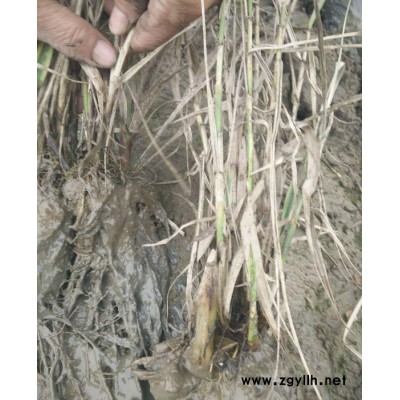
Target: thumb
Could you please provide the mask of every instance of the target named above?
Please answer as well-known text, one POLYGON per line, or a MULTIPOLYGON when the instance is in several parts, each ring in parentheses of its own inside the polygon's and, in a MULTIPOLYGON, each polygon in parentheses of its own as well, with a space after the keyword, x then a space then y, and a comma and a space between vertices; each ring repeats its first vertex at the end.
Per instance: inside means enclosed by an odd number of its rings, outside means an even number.
POLYGON ((55 0, 38 0, 37 5, 37 16, 38 28, 37 26, 38 39, 49 44, 56 49, 67 56, 79 60, 84 61, 92 65, 108 68, 114 65, 116 61, 116 52, 112 45, 88 22, 78 16, 55 0))

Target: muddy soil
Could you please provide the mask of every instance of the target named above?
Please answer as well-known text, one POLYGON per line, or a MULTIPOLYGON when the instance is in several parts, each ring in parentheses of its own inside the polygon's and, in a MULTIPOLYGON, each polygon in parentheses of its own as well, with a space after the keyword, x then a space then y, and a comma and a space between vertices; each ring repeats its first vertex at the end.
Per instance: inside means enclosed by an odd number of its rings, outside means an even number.
MULTIPOLYGON (((190 374, 184 366, 187 334, 184 298, 186 278, 178 276, 189 262, 193 233, 190 228, 165 245, 142 247, 170 236, 170 222, 180 225, 196 218, 191 203, 195 204, 198 196, 198 176, 189 177, 191 194, 183 194, 180 186, 176 184, 164 164, 156 158, 135 177, 121 183, 94 176, 88 185, 72 172, 65 177, 54 163, 45 159, 40 159, 38 173, 38 399, 144 399, 199 399, 318 399, 312 386, 289 386, 243 385, 241 377, 274 376, 297 377, 306 374, 298 355, 288 339, 277 354, 276 342, 266 327, 261 331, 261 347, 251 352, 242 342, 238 342, 239 353, 215 361, 211 380, 199 378, 190 374)), ((326 294, 311 258, 301 221, 293 245, 286 261, 286 284, 295 326, 311 373, 318 378, 346 376, 346 385, 319 387, 323 399, 361 399, 361 362, 343 343, 344 325, 361 296, 361 280, 343 270, 344 261, 338 258, 332 241, 325 241, 324 256, 333 296, 336 300, 339 316, 326 294)), ((322 164, 322 187, 331 224, 355 268, 361 271, 361 108, 352 104, 336 112, 332 131, 327 141, 322 164)), ((345 53, 346 70, 335 100, 346 99, 361 92, 361 53, 355 51, 345 53)), ((183 175, 187 170, 187 155, 185 142, 171 149, 170 160, 183 175)), ((137 135, 133 144, 132 164, 148 145, 144 135, 137 135)), ((360 352, 361 321, 356 321, 349 343, 360 352)), ((158 110, 154 124, 161 126, 171 111, 166 107, 158 110)), ((328 8, 326 13, 327 27, 333 32, 337 15, 328 8)), ((167 104, 168 94, 161 93, 160 104, 167 104)), ((175 133, 170 129, 165 132, 165 141, 175 133)), ((304 100, 304 117, 311 111, 304 100)), ((358 16, 355 8, 354 21, 357 26, 358 16)))

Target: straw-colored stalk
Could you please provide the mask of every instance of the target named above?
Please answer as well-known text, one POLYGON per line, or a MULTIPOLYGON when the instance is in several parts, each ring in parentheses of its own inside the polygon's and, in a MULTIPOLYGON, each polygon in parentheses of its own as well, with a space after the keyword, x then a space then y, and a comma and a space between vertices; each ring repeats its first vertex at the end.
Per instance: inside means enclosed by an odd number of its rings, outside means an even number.
POLYGON ((220 24, 218 38, 218 45, 216 71, 215 96, 214 100, 215 104, 215 116, 216 138, 216 160, 214 160, 216 169, 215 186, 216 216, 216 239, 218 249, 224 243, 225 221, 225 194, 224 171, 223 126, 223 111, 222 107, 223 95, 223 85, 222 81, 224 52, 225 30, 225 20, 226 0, 223 0, 221 4, 220 15, 220 24))
MULTIPOLYGON (((247 83, 246 110, 246 127, 247 149, 247 187, 248 195, 251 196, 254 184, 253 168, 254 160, 253 114, 253 55, 252 51, 253 45, 253 0, 247 0, 247 40, 246 47, 247 55, 246 59, 247 83)), ((247 338, 250 347, 254 347, 258 342, 258 331, 257 300, 256 277, 256 265, 253 257, 252 248, 250 247, 249 261, 247 264, 247 273, 249 288, 249 300, 250 304, 248 333, 247 338)))
POLYGON ((216 78, 214 98, 214 109, 215 135, 213 142, 215 148, 214 159, 216 225, 216 236, 217 252, 213 249, 210 253, 203 274, 197 298, 195 310, 196 320, 195 335, 187 352, 188 368, 196 375, 204 375, 210 368, 213 353, 214 335, 218 306, 222 317, 221 289, 224 281, 226 264, 225 249, 225 197, 223 135, 223 110, 222 106, 223 96, 223 69, 226 13, 228 0, 223 0, 220 9, 220 23, 218 37, 218 44, 216 70, 216 78))
POLYGON ((302 198, 296 199, 293 187, 291 184, 288 191, 285 199, 283 208, 282 213, 282 221, 289 219, 290 223, 286 230, 284 226, 282 227, 280 237, 281 237, 282 257, 282 262, 284 265, 293 238, 296 230, 298 218, 301 212, 303 204, 302 202, 302 198))

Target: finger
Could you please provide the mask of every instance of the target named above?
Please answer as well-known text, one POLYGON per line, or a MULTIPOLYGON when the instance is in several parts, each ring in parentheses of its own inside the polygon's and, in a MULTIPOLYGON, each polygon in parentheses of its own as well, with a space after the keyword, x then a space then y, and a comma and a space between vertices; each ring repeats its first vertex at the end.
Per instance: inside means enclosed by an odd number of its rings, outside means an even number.
MULTIPOLYGON (((145 52, 153 50, 167 41, 182 29, 201 15, 201 0, 150 0, 147 11, 141 16, 137 24, 131 46, 134 52, 145 52)), ((216 3, 216 0, 205 0, 205 9, 216 3)))
POLYGON ((109 27, 112 33, 116 35, 121 35, 127 32, 131 25, 136 22, 146 9, 148 2, 147 0, 114 0, 114 7, 112 11, 110 16, 109 27))
POLYGON ((38 0, 37 7, 38 35, 38 39, 47 43, 69 57, 87 62, 89 64, 108 68, 115 64, 116 60, 116 54, 115 50, 111 44, 89 23, 75 14, 70 10, 54 0, 38 0))
POLYGON ((165 13, 161 11, 154 11, 150 9, 144 13, 139 20, 136 26, 134 35, 132 40, 131 47, 133 51, 138 53, 150 51, 162 44, 179 31, 179 26, 178 26, 167 19, 165 13))

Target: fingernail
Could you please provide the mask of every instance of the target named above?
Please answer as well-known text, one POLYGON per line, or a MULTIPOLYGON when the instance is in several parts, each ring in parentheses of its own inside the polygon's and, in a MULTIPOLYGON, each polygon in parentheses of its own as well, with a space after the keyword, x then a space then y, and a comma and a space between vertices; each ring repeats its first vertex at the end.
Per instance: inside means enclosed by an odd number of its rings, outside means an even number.
POLYGON ((114 7, 113 11, 112 11, 109 23, 109 27, 111 32, 116 35, 121 35, 125 33, 129 27, 129 21, 127 17, 118 7, 114 7))
POLYGON ((93 61, 100 66, 107 68, 111 67, 115 64, 116 60, 116 53, 114 49, 110 44, 103 40, 98 40, 94 48, 92 56, 93 61))

